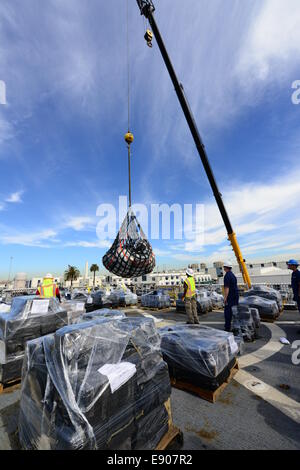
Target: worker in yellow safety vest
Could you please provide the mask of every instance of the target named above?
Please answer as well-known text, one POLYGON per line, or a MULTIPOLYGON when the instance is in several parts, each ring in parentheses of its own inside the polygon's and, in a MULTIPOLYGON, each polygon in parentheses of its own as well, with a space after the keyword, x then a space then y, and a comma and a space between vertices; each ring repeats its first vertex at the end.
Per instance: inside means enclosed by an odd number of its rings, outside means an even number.
POLYGON ((42 296, 40 297, 44 298, 53 298, 51 297, 57 298, 61 303, 61 298, 58 286, 55 284, 53 275, 49 273, 43 278, 43 281, 42 285, 37 288, 36 295, 42 296))
POLYGON ((195 283, 194 274, 192 269, 188 268, 186 271, 186 275, 187 277, 184 282, 184 293, 182 298, 185 302, 185 307, 188 318, 187 324, 199 324, 199 320, 197 312, 197 307, 196 290, 195 283))

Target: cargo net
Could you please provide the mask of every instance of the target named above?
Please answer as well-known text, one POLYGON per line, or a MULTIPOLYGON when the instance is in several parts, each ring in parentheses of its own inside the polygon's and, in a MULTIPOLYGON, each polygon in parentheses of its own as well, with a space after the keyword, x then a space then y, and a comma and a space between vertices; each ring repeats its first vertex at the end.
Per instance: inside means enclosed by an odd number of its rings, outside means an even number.
POLYGON ((155 257, 151 245, 147 239, 133 211, 129 209, 117 236, 110 250, 103 256, 102 261, 105 268, 113 274, 126 278, 138 277, 152 272, 155 266, 155 257))

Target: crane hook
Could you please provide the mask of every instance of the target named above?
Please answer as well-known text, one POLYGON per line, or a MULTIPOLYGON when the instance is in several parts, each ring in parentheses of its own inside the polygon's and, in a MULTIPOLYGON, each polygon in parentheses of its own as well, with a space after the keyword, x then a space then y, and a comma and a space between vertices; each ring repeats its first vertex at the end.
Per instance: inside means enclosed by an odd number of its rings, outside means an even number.
POLYGON ((145 34, 144 37, 145 41, 146 39, 147 44, 151 49, 153 45, 152 46, 153 35, 152 31, 149 29, 147 29, 145 34))

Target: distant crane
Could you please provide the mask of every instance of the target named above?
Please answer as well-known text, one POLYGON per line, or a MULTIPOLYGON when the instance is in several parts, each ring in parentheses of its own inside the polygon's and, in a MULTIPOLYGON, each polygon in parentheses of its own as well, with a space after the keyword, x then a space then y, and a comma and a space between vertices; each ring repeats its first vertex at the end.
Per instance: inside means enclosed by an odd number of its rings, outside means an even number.
POLYGON ((219 190, 211 167, 208 159, 207 154, 191 110, 186 97, 183 86, 179 81, 177 77, 154 17, 155 8, 152 0, 137 0, 138 6, 142 15, 148 20, 152 30, 147 29, 144 37, 149 47, 152 47, 153 34, 154 35, 173 84, 187 122, 191 132, 200 157, 211 187, 220 212, 228 234, 228 238, 230 242, 238 263, 245 283, 251 289, 251 282, 247 267, 239 246, 235 232, 234 232, 225 207, 223 202, 222 195, 219 190))

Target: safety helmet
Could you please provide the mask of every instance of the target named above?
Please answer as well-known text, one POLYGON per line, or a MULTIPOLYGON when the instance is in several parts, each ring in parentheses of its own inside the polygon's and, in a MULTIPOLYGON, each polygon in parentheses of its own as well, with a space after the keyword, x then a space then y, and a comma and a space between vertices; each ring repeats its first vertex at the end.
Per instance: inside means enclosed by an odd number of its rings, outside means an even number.
POLYGON ((299 262, 294 259, 292 259, 288 261, 287 264, 288 265, 290 265, 299 266, 299 262))
POLYGON ((232 263, 230 261, 226 261, 225 263, 224 261, 224 267, 231 268, 232 270, 233 266, 232 263))
POLYGON ((194 274, 193 270, 191 268, 187 268, 186 270, 186 274, 189 276, 193 276, 194 274))
POLYGON ((46 279, 53 279, 53 277, 51 273, 50 273, 46 274, 47 275, 43 278, 46 279))

